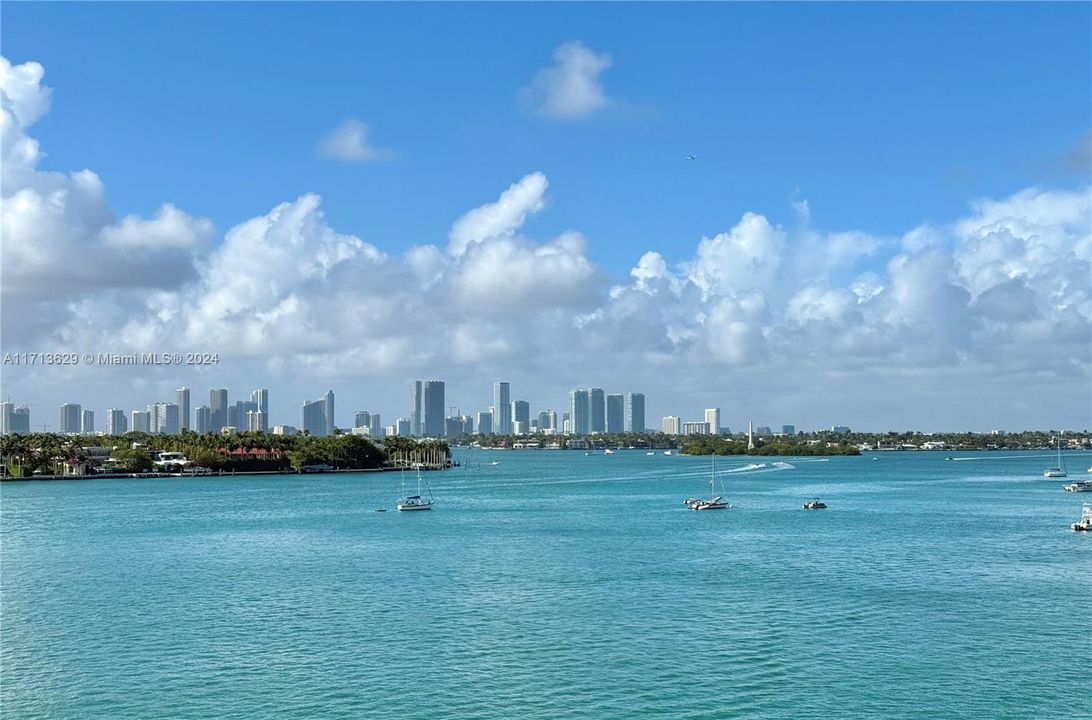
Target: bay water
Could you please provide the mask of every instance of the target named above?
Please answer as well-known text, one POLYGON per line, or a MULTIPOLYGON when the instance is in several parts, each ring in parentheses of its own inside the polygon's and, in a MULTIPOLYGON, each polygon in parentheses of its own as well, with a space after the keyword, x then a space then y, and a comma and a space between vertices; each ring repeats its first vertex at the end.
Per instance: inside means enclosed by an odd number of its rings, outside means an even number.
MULTIPOLYGON (((432 512, 396 513, 403 482, 416 493, 416 475, 387 473, 5 483, 0 490, 0 714, 5 718, 1057 718, 1092 717, 1092 612, 1092 534, 1069 530, 1088 495, 1062 492, 1062 481, 1042 478, 1050 453, 882 453, 830 458, 718 458, 718 488, 735 507, 723 512, 689 512, 682 500, 709 493, 710 459, 622 449, 611 455, 566 451, 454 451, 464 467, 423 475, 437 503, 432 512), (829 509, 804 512, 800 504, 817 496, 829 509)), ((1072 455, 1069 481, 1083 478, 1092 458, 1072 455)))

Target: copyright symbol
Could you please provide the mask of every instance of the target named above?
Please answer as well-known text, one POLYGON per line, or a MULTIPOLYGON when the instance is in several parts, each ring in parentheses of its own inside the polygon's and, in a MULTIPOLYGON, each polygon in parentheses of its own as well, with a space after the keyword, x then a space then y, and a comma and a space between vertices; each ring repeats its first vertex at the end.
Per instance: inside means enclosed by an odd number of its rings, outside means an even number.
POLYGON ((94 355, 89 352, 83 354, 82 358, 84 363, 88 365, 94 364, 94 355))

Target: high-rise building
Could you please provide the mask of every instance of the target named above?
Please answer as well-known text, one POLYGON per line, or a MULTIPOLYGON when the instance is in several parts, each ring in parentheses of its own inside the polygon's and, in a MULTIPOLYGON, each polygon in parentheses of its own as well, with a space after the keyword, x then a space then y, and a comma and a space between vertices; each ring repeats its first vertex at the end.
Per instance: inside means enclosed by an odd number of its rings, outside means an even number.
POLYGON ((21 434, 30 434, 30 408, 26 405, 21 405, 14 409, 9 428, 9 432, 21 434))
POLYGON ((551 413, 550 411, 542 411, 537 415, 538 427, 541 430, 547 430, 553 428, 550 417, 551 413))
POLYGON ((150 417, 150 413, 146 411, 134 410, 131 413, 131 428, 133 432, 151 433, 150 417))
POLYGON ((547 425, 545 429, 555 431, 559 430, 557 412, 552 410, 548 412, 547 425))
POLYGON ((759 426, 756 430, 759 436, 764 437, 768 437, 772 435, 772 429, 768 426, 759 426))
POLYGON ((530 409, 529 402, 521 400, 512 401, 512 414, 513 422, 520 422, 524 423, 525 428, 529 427, 530 421, 530 409))
POLYGON ((477 433, 480 435, 488 435, 493 433, 493 416, 491 412, 485 411, 481 411, 477 413, 477 433))
POLYGON ((211 431, 215 433, 219 433, 221 428, 228 425, 228 391, 225 389, 215 389, 210 391, 210 401, 209 405, 210 409, 211 431))
POLYGON ((80 433, 85 434, 93 433, 95 431, 94 412, 93 410, 82 410, 80 433))
POLYGON ((324 406, 326 430, 327 434, 332 435, 336 434, 335 411, 335 400, 333 390, 329 390, 323 398, 324 406))
POLYGON ((710 434, 710 426, 708 422, 704 421, 689 421, 682 424, 682 434, 687 435, 701 434, 702 435, 710 434))
POLYGON ((11 428, 14 411, 14 404, 10 402, 0 402, 0 435, 7 434, 13 432, 11 428))
POLYGON ((569 409, 570 433, 576 435, 585 435, 589 434, 590 428, 589 390, 572 390, 569 394, 569 409))
POLYGON ((365 427, 370 427, 371 416, 369 412, 365 411, 356 411, 354 415, 354 428, 365 427))
POLYGON ((708 424, 710 434, 719 434, 721 431, 721 417, 720 408, 707 408, 705 410, 704 421, 708 424))
POLYGON ((515 420, 513 422, 513 435, 523 435, 529 432, 529 427, 527 422, 515 420))
POLYGON ((625 397, 624 428, 625 432, 644 433, 646 429, 645 420, 645 397, 643 393, 627 393, 625 397))
POLYGON ((412 431, 412 420, 409 418, 398 418, 394 426, 395 434, 401 436, 410 436, 412 431))
POLYGON ((79 433, 82 421, 82 409, 79 404, 65 403, 60 408, 60 418, 59 433, 79 433))
POLYGON ((209 406, 202 405, 195 408, 194 413, 194 431, 199 434, 204 434, 212 431, 211 410, 209 406))
POLYGON ((453 416, 445 419, 445 436, 453 438, 462 435, 465 431, 465 424, 463 416, 453 416))
POLYGON ((376 437, 381 437, 383 434, 383 428, 381 420, 381 415, 378 413, 373 413, 370 420, 371 436, 376 437))
POLYGON ((797 433, 794 425, 782 425, 782 434, 786 436, 793 436, 797 433))
POLYGON ((266 421, 265 414, 258 410, 247 410, 245 417, 245 429, 249 432, 265 432, 266 421))
POLYGON ((325 398, 313 401, 304 401, 302 408, 302 421, 301 426, 303 431, 315 437, 323 437, 327 436, 327 432, 325 398))
POLYGON ((424 410, 424 382, 419 380, 411 381, 410 392, 410 411, 411 433, 416 436, 420 436, 423 434, 422 421, 424 410))
POLYGON ((125 434, 128 430, 128 425, 124 410, 111 408, 107 410, 106 423, 107 421, 106 431, 108 435, 116 436, 125 434))
POLYGON ((179 426, 180 430, 186 430, 190 429, 190 414, 191 410, 190 391, 188 388, 183 386, 176 389, 176 402, 178 406, 179 422, 179 426))
POLYGON ((662 432, 669 435, 679 435, 681 428, 680 418, 677 416, 665 416, 662 421, 662 432))
POLYGON ((445 431, 445 385, 443 381, 423 381, 421 426, 419 435, 427 437, 436 438, 444 436, 445 431))
POLYGON ((475 426, 473 417, 469 415, 462 415, 463 425, 463 432, 469 435, 474 434, 474 430, 475 426))
POLYGON ((261 418, 262 426, 256 429, 262 432, 268 432, 269 422, 268 389, 263 388, 259 388, 252 391, 250 401, 255 404, 257 411, 263 414, 261 418))
POLYGON ((606 397, 606 432, 611 433, 622 433, 624 430, 624 396, 621 394, 608 394, 606 397))
POLYGON ((511 423, 512 423, 510 399, 510 386, 508 382, 499 381, 494 383, 493 422, 493 433, 501 435, 510 435, 512 431, 511 423))
POLYGON ((589 428, 591 433, 602 433, 606 431, 605 416, 605 400, 604 391, 599 388, 592 388, 588 390, 589 398, 589 428))
POLYGON ((148 407, 150 428, 149 432, 157 434, 178 434, 179 430, 179 406, 174 403, 157 403, 148 407))

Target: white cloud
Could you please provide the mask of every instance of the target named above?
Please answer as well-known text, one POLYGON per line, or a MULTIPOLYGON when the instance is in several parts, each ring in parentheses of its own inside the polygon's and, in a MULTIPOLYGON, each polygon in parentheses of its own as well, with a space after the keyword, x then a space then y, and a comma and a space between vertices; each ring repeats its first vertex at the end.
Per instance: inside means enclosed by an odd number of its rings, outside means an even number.
POLYGON ((612 101, 607 95, 599 78, 600 74, 612 65, 612 58, 607 54, 597 54, 579 41, 568 41, 554 50, 554 65, 540 69, 530 83, 520 91, 519 99, 524 111, 561 120, 571 120, 585 117, 609 105, 612 101))
POLYGON ((465 252, 470 244, 493 238, 508 238, 521 228, 529 215, 539 212, 545 205, 545 195, 548 184, 547 178, 540 172, 534 172, 525 176, 502 192, 497 201, 480 206, 469 211, 455 221, 450 230, 448 249, 449 253, 457 256, 465 252))
POLYGON ((349 119, 344 121, 321 139, 318 144, 318 153, 320 157, 351 163, 362 163, 394 158, 394 154, 391 150, 372 146, 368 141, 368 126, 357 119, 349 119))
POLYGON ((698 246, 696 259, 686 266, 688 277, 702 292, 705 297, 732 295, 755 289, 766 288, 773 279, 779 267, 787 234, 779 228, 773 227, 764 216, 747 212, 731 231, 702 239, 698 246))

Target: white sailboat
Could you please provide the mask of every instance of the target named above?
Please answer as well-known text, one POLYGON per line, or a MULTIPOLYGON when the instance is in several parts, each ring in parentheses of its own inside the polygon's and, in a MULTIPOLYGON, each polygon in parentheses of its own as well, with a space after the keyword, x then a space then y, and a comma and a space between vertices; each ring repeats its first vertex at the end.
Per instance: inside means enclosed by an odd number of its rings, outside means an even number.
POLYGON ((428 500, 424 498, 421 491, 422 478, 420 464, 417 465, 417 495, 405 497, 404 469, 402 473, 402 490, 403 498, 397 505, 397 511, 423 511, 432 509, 433 501, 431 493, 426 481, 425 487, 428 492, 428 500))
POLYGON ((1063 478, 1067 477, 1067 472, 1060 453, 1060 443, 1057 437, 1054 438, 1057 451, 1057 465, 1044 471, 1043 476, 1046 478, 1063 478))
POLYGON ((710 483, 710 499, 695 498, 691 497, 683 502, 692 510, 718 510, 727 509, 731 507, 730 503, 723 501, 721 496, 715 495, 716 467, 716 453, 712 454, 712 465, 710 483))

